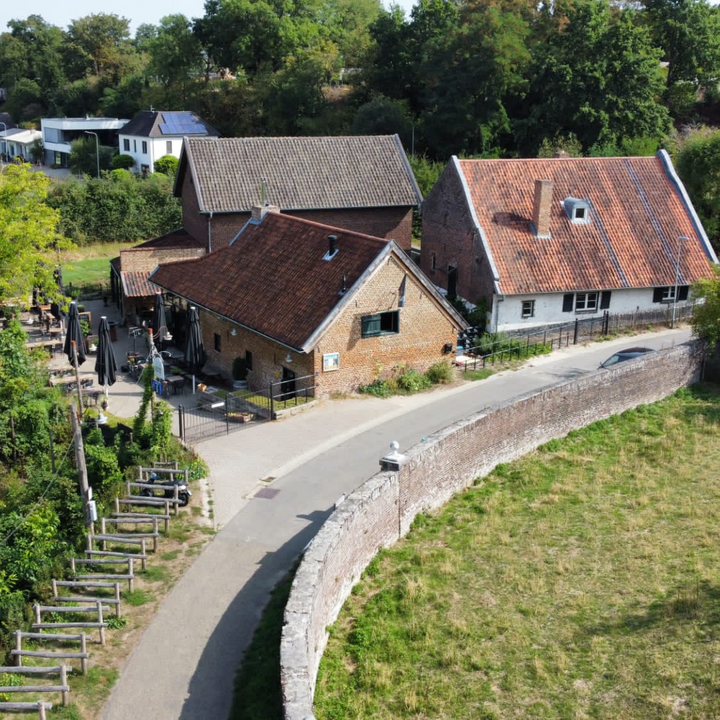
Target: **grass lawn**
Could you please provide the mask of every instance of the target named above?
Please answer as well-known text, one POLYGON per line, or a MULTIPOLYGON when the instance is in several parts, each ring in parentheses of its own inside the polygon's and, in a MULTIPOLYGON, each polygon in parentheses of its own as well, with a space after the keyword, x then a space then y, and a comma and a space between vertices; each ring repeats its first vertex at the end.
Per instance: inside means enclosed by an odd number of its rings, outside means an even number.
POLYGON ((481 484, 458 496, 435 516, 419 516, 409 537, 374 560, 336 622, 321 666, 316 695, 317 718, 617 718, 720 717, 720 456, 720 400, 717 389, 684 390, 667 400, 599 423, 546 446, 518 462, 500 467, 481 484))
POLYGON ((109 286, 109 260, 119 255, 120 249, 132 247, 138 243, 108 243, 104 244, 96 244, 80 247, 64 253, 62 260, 63 282, 67 285, 71 283, 76 286, 102 283, 109 286))

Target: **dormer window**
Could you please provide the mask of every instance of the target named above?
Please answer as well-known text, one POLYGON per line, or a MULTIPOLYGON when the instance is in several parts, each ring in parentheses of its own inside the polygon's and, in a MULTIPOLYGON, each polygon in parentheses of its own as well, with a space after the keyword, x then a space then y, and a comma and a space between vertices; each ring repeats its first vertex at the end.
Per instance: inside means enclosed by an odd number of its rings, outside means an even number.
POLYGON ((571 197, 567 197, 563 202, 563 207, 568 217, 573 224, 590 224, 590 209, 588 201, 571 197))

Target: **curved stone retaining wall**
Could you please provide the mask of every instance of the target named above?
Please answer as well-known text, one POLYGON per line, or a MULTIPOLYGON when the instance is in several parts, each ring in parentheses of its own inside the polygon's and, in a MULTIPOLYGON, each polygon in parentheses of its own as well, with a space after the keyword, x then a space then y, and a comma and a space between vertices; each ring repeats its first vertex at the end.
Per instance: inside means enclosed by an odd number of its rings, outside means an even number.
POLYGON ((700 378, 701 356, 699 345, 689 344, 656 353, 535 392, 475 414, 440 431, 406 452, 406 462, 397 473, 379 472, 350 495, 327 520, 310 545, 296 574, 286 608, 281 647, 281 677, 286 720, 311 719, 316 675, 327 640, 327 627, 335 621, 341 608, 364 569, 380 549, 391 546, 408 531, 416 514, 442 506, 457 492, 491 471, 496 465, 516 459, 552 439, 563 437, 570 431, 634 407, 657 401, 700 378))

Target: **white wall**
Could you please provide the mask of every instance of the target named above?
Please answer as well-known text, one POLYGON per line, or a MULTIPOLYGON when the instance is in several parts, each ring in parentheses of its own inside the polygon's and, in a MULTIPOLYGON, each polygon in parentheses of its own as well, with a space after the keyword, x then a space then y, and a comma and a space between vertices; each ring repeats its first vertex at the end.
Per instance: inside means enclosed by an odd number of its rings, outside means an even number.
POLYGON ((169 154, 179 159, 182 146, 183 138, 179 136, 156 138, 123 135, 125 134, 119 133, 119 150, 120 154, 130 155, 135 161, 135 167, 131 169, 137 173, 141 173, 143 164, 148 166, 148 172, 154 172, 154 163, 160 158, 169 154), (167 152, 167 142, 172 142, 172 152, 167 152), (143 142, 147 142, 147 153, 142 152, 143 142), (129 140, 129 150, 125 150, 125 140, 129 140))
MULTIPOLYGON (((489 316, 489 331, 513 331, 524 328, 531 328, 546 324, 572 322, 577 318, 602 317, 605 311, 599 309, 595 312, 562 312, 564 293, 505 296, 500 300, 494 295, 493 302, 493 309, 489 316), (535 317, 521 318, 522 304, 524 300, 535 300, 535 317)), ((612 290, 610 305, 608 311, 613 314, 621 314, 639 311, 658 310, 664 308, 665 304, 653 303, 653 287, 643 289, 634 289, 612 290)))

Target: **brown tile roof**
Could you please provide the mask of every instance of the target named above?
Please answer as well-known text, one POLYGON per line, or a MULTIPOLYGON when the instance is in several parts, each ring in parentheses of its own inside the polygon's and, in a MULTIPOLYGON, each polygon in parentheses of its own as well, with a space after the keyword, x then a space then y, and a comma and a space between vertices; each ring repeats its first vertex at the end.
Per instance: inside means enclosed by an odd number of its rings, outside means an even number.
POLYGON ((121 271, 120 276, 123 289, 123 293, 125 297, 145 297, 154 295, 159 289, 147 279, 150 273, 144 272, 133 272, 121 271))
POLYGON ((395 136, 226 138, 218 139, 187 138, 184 143, 175 191, 179 195, 183 173, 190 169, 196 187, 201 212, 231 213, 249 211, 253 206, 261 204, 261 179, 266 178, 267 201, 285 211, 296 210, 410 206, 418 205, 422 198, 399 139, 395 136))
POLYGON ((496 266, 501 294, 514 294, 636 287, 668 286, 674 284, 678 237, 685 236, 693 239, 682 246, 679 284, 689 284, 708 273, 713 252, 694 224, 680 193, 667 174, 660 156, 650 157, 523 159, 517 160, 456 160, 466 181, 478 221, 486 237, 491 257, 496 266), (535 180, 551 179, 553 186, 549 239, 537 238, 531 228, 535 180), (571 223, 561 203, 569 196, 590 201, 591 223, 584 225, 571 223))
MULTIPOLYGON (((159 267, 151 277, 159 286, 190 301, 292 348, 306 351, 312 347, 314 335, 343 302, 348 302, 361 283, 353 287, 368 272, 397 248, 395 242, 276 213, 268 213, 260 223, 250 222, 231 245, 196 260, 182 261, 159 267), (328 251, 330 233, 337 237, 338 253, 329 260, 323 259, 328 251), (344 275, 348 292, 340 295, 344 275)), ((429 290, 434 293, 429 283, 423 280, 429 290)))
POLYGON ((196 239, 183 228, 179 228, 162 236, 148 240, 130 249, 130 250, 150 248, 186 248, 205 247, 204 243, 196 239))

